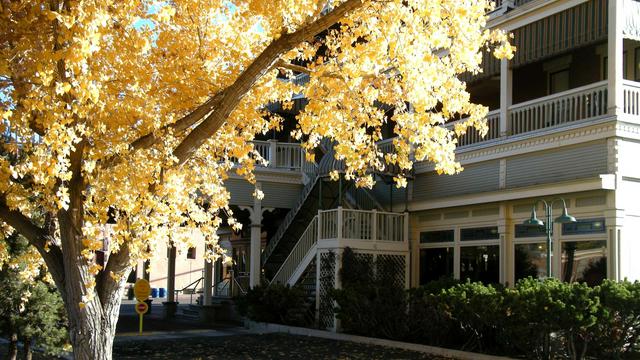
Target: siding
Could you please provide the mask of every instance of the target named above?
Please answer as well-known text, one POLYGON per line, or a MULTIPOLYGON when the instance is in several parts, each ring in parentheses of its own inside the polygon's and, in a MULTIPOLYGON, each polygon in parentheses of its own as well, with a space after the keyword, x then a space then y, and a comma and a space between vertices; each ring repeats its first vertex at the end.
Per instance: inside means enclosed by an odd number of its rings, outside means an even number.
POLYGON ((545 152, 539 152, 507 158, 506 181, 507 188, 511 188, 583 178, 591 177, 607 173, 607 146, 605 141, 599 141, 545 152))
MULTIPOLYGON (((292 208, 300 195, 302 189, 302 185, 296 184, 281 183, 265 182, 261 182, 263 191, 265 196, 262 202, 262 207, 287 208, 292 208)), ((225 182, 227 189, 231 194, 230 204, 241 206, 253 206, 254 202, 253 194, 254 190, 254 186, 246 181, 238 179, 230 179, 225 182)))
POLYGON ((489 191, 498 190, 499 184, 499 161, 489 161, 465 166, 464 171, 459 174, 450 176, 446 175, 439 175, 434 172, 416 175, 414 182, 413 195, 413 201, 419 201, 456 195, 489 191))

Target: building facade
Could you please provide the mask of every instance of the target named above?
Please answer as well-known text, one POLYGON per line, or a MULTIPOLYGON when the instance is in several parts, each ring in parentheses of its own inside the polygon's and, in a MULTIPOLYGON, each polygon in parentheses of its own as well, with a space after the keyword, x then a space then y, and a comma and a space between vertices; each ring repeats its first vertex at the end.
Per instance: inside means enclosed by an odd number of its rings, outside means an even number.
MULTIPOLYGON (((232 203, 246 226, 242 233, 233 235, 239 246, 230 246, 248 279, 244 288, 261 283, 303 284, 315 293, 320 323, 332 328, 332 314, 323 315, 323 295, 329 287, 339 287, 338 267, 341 251, 348 246, 377 264, 392 263, 398 273, 397 282, 414 287, 442 277, 511 285, 522 277, 546 277, 546 235, 543 229, 522 226, 534 206, 542 219, 544 211, 538 200, 564 199, 569 213, 577 218, 577 223, 553 225, 551 257, 552 276, 567 281, 582 281, 594 285, 605 279, 640 279, 640 263, 634 259, 640 251, 640 164, 637 157, 640 152, 640 2, 631 0, 501 0, 490 15, 488 26, 513 32, 517 51, 513 60, 499 60, 486 56, 481 74, 466 79, 473 101, 489 106, 487 137, 481 137, 473 130, 460 138, 456 156, 466 170, 455 176, 437 175, 430 163, 418 163, 407 189, 397 189, 390 183, 388 174, 378 174, 376 186, 372 190, 358 189, 344 180, 330 181, 327 173, 344 165, 334 159, 330 143, 322 144, 318 164, 305 162, 301 149, 283 131, 256 142, 256 148, 270 161, 269 166, 256 170, 258 185, 265 194, 263 201, 253 198, 254 186, 236 177, 228 180, 232 203)), ((242 271, 221 267, 226 277, 207 275, 206 266, 202 264, 205 305, 220 285, 242 271)), ((301 97, 289 111, 273 105, 271 109, 290 119, 306 104, 301 97)), ((562 202, 554 202, 553 211, 558 216, 563 210, 562 202)), ((392 138, 380 142, 381 149, 391 149, 392 138)), ((171 265, 154 270, 168 273, 163 278, 171 277, 171 265)), ((296 80, 304 83, 304 74, 296 80)))

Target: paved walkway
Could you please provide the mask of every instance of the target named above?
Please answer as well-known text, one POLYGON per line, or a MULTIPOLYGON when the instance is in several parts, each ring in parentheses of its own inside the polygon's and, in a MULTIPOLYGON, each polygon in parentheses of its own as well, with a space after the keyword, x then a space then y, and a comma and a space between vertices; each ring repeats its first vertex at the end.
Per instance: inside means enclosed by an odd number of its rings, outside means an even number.
POLYGON ((420 359, 443 360, 443 358, 422 353, 379 346, 285 334, 239 334, 246 330, 235 329, 230 330, 171 333, 158 333, 140 337, 130 334, 123 334, 117 337, 114 349, 114 359, 132 360, 137 359, 230 359, 283 359, 287 360, 356 359, 370 360, 383 359, 420 359))

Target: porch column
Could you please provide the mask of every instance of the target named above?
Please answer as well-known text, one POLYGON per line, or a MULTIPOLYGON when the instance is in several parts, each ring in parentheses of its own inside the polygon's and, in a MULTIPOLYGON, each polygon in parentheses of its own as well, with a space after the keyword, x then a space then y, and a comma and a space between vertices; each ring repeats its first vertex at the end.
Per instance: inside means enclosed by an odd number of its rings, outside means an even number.
POLYGON ((509 114, 508 108, 512 105, 512 71, 509 67, 509 60, 505 59, 501 59, 500 82, 500 108, 499 131, 500 137, 509 136, 511 132, 509 114))
POLYGON ((171 245, 168 250, 168 257, 167 288, 167 302, 175 302, 175 278, 176 256, 176 250, 175 246, 171 245))
MULTIPOLYGON (((250 257, 250 272, 249 285, 251 289, 260 284, 261 274, 261 231, 262 209, 261 200, 254 197, 254 204, 251 212, 250 257)), ((261 189, 261 184, 256 182, 256 188, 257 190, 261 189)))
POLYGON ((605 220, 607 235, 607 256, 608 260, 607 273, 607 278, 618 281, 623 279, 628 276, 629 261, 631 257, 622 255, 628 253, 624 249, 626 244, 622 243, 627 239, 623 239, 623 223, 625 216, 624 210, 620 209, 605 210, 605 220))
POLYGON ((608 6, 608 61, 607 65, 608 87, 608 115, 618 115, 623 113, 623 90, 622 86, 623 74, 623 38, 622 34, 623 16, 623 1, 611 0, 608 6))
POLYGON ((203 291, 203 306, 210 306, 212 303, 212 298, 213 276, 213 263, 204 259, 204 276, 203 282, 204 280, 203 291))
POLYGON ((170 319, 174 317, 177 310, 178 302, 176 302, 175 293, 175 277, 176 255, 176 248, 171 244, 168 250, 167 282, 167 301, 162 303, 163 305, 163 315, 165 319, 170 319))

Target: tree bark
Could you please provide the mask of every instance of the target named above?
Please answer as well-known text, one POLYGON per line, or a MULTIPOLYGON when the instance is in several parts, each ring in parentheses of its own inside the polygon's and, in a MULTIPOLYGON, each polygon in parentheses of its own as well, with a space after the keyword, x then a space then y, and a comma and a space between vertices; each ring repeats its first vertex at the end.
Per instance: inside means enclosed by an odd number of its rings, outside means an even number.
POLYGON ((32 353, 31 340, 30 338, 26 338, 24 341, 24 348, 25 356, 25 360, 32 360, 32 353))
POLYGON ((12 360, 16 360, 17 358, 18 352, 18 348, 17 344, 18 342, 18 338, 16 333, 12 333, 10 338, 8 355, 8 359, 12 360))

